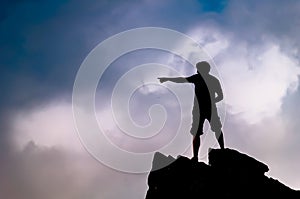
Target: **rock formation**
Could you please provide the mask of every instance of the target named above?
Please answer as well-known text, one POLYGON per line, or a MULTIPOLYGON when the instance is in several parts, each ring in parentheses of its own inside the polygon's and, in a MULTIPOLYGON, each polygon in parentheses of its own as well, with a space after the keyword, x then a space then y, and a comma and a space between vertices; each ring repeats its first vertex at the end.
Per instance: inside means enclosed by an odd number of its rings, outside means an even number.
POLYGON ((148 177, 148 184, 149 188, 147 192, 146 199, 153 199, 168 198, 172 199, 177 198, 187 199, 202 198, 248 198, 252 197, 259 198, 265 197, 288 198, 300 198, 300 192, 292 189, 272 178, 265 176, 265 172, 269 170, 268 166, 260 162, 249 156, 232 149, 227 149, 223 150, 217 149, 211 149, 209 153, 209 165, 202 162, 195 162, 184 156, 179 156, 176 160, 172 156, 167 157, 159 153, 156 153, 153 160, 152 170, 148 177))

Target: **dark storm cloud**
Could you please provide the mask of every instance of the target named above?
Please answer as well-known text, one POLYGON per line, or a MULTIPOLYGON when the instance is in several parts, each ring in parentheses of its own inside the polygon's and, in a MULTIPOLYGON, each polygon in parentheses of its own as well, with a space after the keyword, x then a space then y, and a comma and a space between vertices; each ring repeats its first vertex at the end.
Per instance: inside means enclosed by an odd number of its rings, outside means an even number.
POLYGON ((131 4, 127 4, 116 1, 85 1, 84 5, 81 1, 23 1, 4 1, 1 6, 0 33, 0 71, 1 75, 0 82, 0 87, 2 99, 0 102, 0 115, 1 119, 0 124, 1 130, 0 135, 3 149, 8 142, 6 138, 9 132, 10 120, 14 118, 14 113, 20 110, 43 105, 54 98, 61 97, 71 100, 71 95, 73 83, 76 73, 81 63, 90 50, 98 43, 112 34, 114 30, 108 27, 119 27, 120 17, 131 4))
POLYGON ((190 3, 184 4, 178 1, 168 1, 164 2, 154 1, 132 1, 128 2, 118 1, 85 1, 84 4, 80 1, 36 1, 38 0, 24 1, 19 0, 17 1, 3 1, 1 8, 0 35, 0 42, 1 46, 0 53, 0 66, 1 77, 0 88, 5 99, 0 102, 1 109, 6 108, 12 108, 18 109, 29 105, 34 106, 38 103, 62 94, 71 92, 75 75, 81 63, 91 49, 98 43, 104 39, 118 32, 131 28, 142 26, 161 26, 173 28, 183 31, 194 22, 200 19, 199 17, 203 11, 221 11, 224 7, 224 1, 194 1, 190 3), (175 19, 173 18, 179 14, 181 17, 175 19))
MULTIPOLYGON (((1 60, 1 90, 6 99, 2 101, 2 106, 11 108, 13 106, 19 108, 25 105, 34 104, 41 100, 46 100, 56 95, 66 91, 70 92, 72 88, 72 81, 81 62, 92 46, 86 46, 86 37, 88 37, 86 30, 90 29, 90 15, 96 14, 100 22, 105 16, 110 15, 109 11, 106 11, 107 3, 103 3, 95 8, 91 5, 87 6, 80 6, 79 2, 75 2, 72 6, 66 2, 60 1, 20 1, 13 5, 14 9, 12 9, 2 21, 0 26, 1 60)), ((103 28, 99 22, 99 29, 103 28)), ((98 39, 106 35, 102 34, 98 39)))
POLYGON ((168 5, 167 3, 130 1, 131 3, 119 1, 85 1, 84 5, 81 1, 23 1, 6 1, 1 5, 2 15, 0 23, 0 70, 1 74, 0 87, 2 94, 6 98, 0 103, 1 110, 14 108, 17 109, 28 106, 34 106, 43 101, 65 93, 71 93, 74 79, 77 71, 81 63, 91 49, 97 44, 106 38, 120 31, 139 26, 156 25, 161 26, 169 24, 174 27, 183 27, 183 25, 173 18, 179 12, 182 16, 183 22, 189 21, 187 10, 193 10, 194 15, 199 11, 195 3, 189 4, 183 7, 178 6, 178 2, 168 5), (166 16, 162 16, 165 20, 157 20, 161 17, 156 13, 162 13, 166 10, 166 16), (144 12, 145 17, 141 18, 140 15, 144 12))
MULTIPOLYGON (((78 0, 70 1, 39 1, 35 0, 27 1, 18 0, 16 1, 4 1, 1 6, 0 27, 0 70, 1 76, 0 87, 3 98, 0 103, 0 110, 4 118, 11 112, 29 107, 38 106, 55 98, 63 96, 70 99, 74 79, 79 66, 91 49, 103 40, 114 34, 131 28, 143 26, 160 26, 172 28, 182 31, 191 26, 193 21, 197 21, 203 10, 212 10, 213 6, 206 1, 194 1, 185 5, 178 1, 129 1, 87 1, 83 2, 78 0)), ((3 129, 2 134, 7 130, 2 122, 3 129)), ((218 11, 224 4, 218 4, 218 11)), ((212 5, 217 4, 214 0, 212 5)))
POLYGON ((264 35, 270 35, 282 44, 283 49, 291 46, 297 47, 299 43, 296 36, 298 28, 298 10, 300 3, 288 3, 279 1, 272 4, 268 1, 259 2, 221 1, 212 1, 200 0, 185 4, 175 1, 160 2, 156 1, 121 3, 123 1, 87 1, 83 4, 79 1, 20 1, 5 1, 0 8, 3 9, 0 27, 0 42, 1 46, 0 53, 0 70, 2 76, 0 84, 0 88, 5 99, 1 101, 1 107, 13 108, 17 109, 29 105, 33 105, 44 100, 48 100, 56 96, 66 93, 70 94, 76 72, 84 58, 93 47, 104 39, 120 31, 139 26, 161 26, 173 28, 180 31, 184 31, 196 24, 200 24, 213 19, 228 30, 234 30, 236 39, 246 39, 255 43, 265 39, 264 35), (214 12, 214 15, 205 15, 202 11, 214 12))

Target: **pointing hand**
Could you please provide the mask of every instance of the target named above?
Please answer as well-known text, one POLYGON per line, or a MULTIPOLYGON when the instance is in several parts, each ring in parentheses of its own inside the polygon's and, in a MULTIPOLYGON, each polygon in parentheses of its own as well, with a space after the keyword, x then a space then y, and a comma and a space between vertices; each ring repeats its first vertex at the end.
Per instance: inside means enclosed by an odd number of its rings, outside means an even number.
POLYGON ((167 78, 161 77, 162 78, 158 78, 161 84, 162 83, 163 83, 167 81, 167 78))

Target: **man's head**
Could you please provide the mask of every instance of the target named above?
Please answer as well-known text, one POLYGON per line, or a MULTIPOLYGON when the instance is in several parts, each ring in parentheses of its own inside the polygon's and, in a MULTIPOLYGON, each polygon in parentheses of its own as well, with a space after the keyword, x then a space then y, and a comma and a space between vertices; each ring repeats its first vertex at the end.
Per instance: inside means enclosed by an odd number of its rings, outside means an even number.
POLYGON ((196 65, 196 66, 198 73, 203 74, 203 75, 208 74, 210 70, 210 66, 208 62, 204 61, 200 62, 199 61, 196 65))

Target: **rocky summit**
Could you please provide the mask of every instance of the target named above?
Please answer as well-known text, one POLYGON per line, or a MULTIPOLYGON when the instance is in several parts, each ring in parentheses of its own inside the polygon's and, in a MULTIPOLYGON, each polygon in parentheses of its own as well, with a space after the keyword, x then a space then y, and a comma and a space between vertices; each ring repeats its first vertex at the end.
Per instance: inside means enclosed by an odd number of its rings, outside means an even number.
POLYGON ((170 156, 167 157, 160 153, 156 153, 153 160, 152 170, 148 177, 148 188, 146 199, 180 198, 184 199, 215 198, 219 197, 224 198, 247 198, 254 197, 259 198, 263 197, 272 198, 300 198, 300 191, 293 190, 275 179, 265 176, 265 174, 269 169, 267 165, 247 155, 232 149, 211 149, 209 152, 209 164, 194 161, 184 156, 180 156, 176 159, 170 156))

